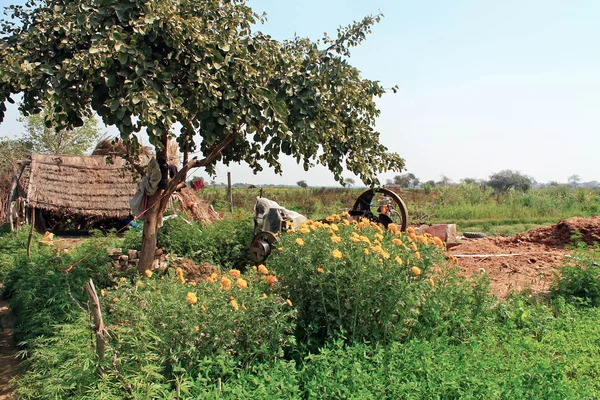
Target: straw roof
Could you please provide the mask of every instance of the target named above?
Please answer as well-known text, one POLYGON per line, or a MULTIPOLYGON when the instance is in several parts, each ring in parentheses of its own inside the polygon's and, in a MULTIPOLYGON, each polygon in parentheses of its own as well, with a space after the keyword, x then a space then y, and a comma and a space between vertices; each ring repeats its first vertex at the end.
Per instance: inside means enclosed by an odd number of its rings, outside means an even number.
POLYGON ((131 214, 129 201, 136 191, 137 186, 131 174, 125 167, 125 161, 118 157, 113 157, 113 164, 107 164, 105 156, 46 155, 33 153, 31 157, 30 176, 27 188, 27 196, 30 206, 66 215, 99 216, 106 218, 125 218, 131 214))

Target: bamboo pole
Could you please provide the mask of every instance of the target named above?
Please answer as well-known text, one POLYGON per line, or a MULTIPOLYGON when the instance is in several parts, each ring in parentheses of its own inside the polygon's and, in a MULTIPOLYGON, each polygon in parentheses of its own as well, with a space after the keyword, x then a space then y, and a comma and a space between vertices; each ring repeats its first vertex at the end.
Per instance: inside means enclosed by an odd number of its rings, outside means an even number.
POLYGON ((32 239, 35 223, 35 207, 30 207, 31 211, 30 222, 30 230, 28 238, 27 247, 27 255, 28 259, 30 258, 31 254, 31 245, 32 239))
POLYGON ((229 172, 227 173, 228 181, 228 198, 230 206, 230 211, 232 214, 233 210, 233 202, 232 189, 231 172, 229 172))

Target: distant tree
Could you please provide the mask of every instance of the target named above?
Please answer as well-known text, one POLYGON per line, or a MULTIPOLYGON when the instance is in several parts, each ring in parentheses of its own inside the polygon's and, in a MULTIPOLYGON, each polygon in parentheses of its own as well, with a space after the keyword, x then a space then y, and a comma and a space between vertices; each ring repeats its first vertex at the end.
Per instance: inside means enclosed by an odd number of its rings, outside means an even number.
POLYGON ((79 127, 75 127, 71 129, 56 130, 53 123, 53 112, 50 108, 45 108, 42 113, 24 116, 18 120, 25 124, 25 132, 23 139, 27 142, 31 143, 33 151, 46 154, 66 154, 83 155, 97 141, 100 136, 100 132, 98 128, 98 123, 93 115, 82 120, 83 125, 79 127))
POLYGON ((424 183, 426 184, 423 185, 428 185, 430 187, 434 187, 436 186, 436 182, 434 180, 430 180, 424 183))
POLYGON ((352 178, 345 178, 344 181, 344 186, 351 187, 355 185, 355 180, 352 178))
POLYGON ((297 185, 302 188, 307 188, 308 186, 308 185, 305 180, 301 180, 297 182, 297 185))
POLYGON ((572 175, 568 178, 568 183, 573 187, 578 187, 581 180, 580 176, 576 174, 572 175))
POLYGON ((440 181, 436 182, 437 185, 442 186, 447 186, 451 184, 452 182, 452 180, 448 177, 444 175, 441 175, 440 181))
POLYGON ((473 178, 463 178, 461 181, 461 183, 468 185, 477 185, 478 183, 477 179, 473 178))
POLYGON ((406 174, 396 175, 393 180, 393 184, 399 185, 404 188, 413 188, 417 186, 420 182, 418 178, 412 173, 404 173, 406 174))
POLYGON ((24 159, 31 150, 31 144, 21 139, 16 139, 0 138, 0 174, 12 174, 16 167, 18 161, 24 159))
POLYGON ((523 191, 529 190, 534 182, 532 178, 517 171, 508 170, 504 170, 497 173, 492 174, 489 180, 486 184, 498 192, 504 192, 513 189, 523 191))

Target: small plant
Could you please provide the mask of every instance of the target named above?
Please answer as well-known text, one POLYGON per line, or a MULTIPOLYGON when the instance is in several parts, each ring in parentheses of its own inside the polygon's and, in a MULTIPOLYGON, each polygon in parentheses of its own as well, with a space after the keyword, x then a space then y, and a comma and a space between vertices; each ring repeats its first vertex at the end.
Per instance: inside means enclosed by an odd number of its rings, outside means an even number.
POLYGON ((596 306, 600 305, 600 246, 588 247, 581 241, 575 253, 566 261, 565 265, 560 268, 560 272, 556 277, 551 289, 553 297, 563 297, 572 304, 583 306, 596 306))

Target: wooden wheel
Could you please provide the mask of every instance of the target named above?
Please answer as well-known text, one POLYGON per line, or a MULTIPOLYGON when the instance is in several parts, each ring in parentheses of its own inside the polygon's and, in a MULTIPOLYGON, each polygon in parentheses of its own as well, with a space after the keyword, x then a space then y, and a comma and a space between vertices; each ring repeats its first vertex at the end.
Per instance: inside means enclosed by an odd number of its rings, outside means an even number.
POLYGON ((381 224, 387 227, 390 223, 394 223, 399 227, 401 231, 406 231, 408 224, 408 212, 405 204, 399 196, 390 190, 383 188, 374 188, 366 191, 361 194, 356 201, 353 208, 350 212, 350 215, 355 218, 364 217, 381 224))

